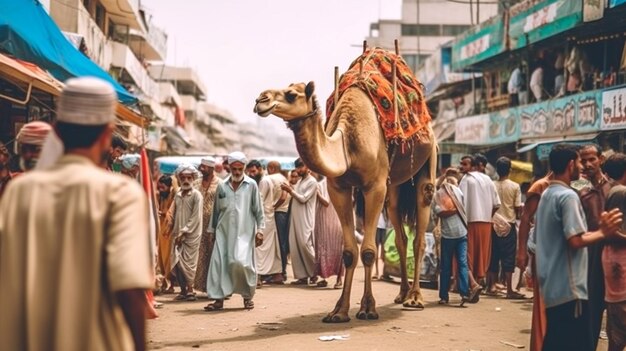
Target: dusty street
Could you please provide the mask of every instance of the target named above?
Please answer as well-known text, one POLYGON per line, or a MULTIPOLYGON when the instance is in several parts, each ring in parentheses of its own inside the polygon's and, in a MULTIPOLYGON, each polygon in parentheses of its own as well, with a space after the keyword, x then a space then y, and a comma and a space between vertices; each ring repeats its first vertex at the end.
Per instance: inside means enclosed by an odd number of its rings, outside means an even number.
MULTIPOLYGON (((340 294, 340 290, 333 290, 334 279, 329 280, 329 288, 285 286, 265 286, 256 293, 254 310, 244 311, 241 297, 235 296, 225 302, 225 310, 217 312, 205 312, 202 308, 207 302, 205 298, 194 302, 172 302, 173 295, 158 296, 158 300, 165 303, 159 319, 149 322, 149 345, 151 349, 172 350, 198 348, 212 350, 391 350, 516 350, 515 346, 505 344, 522 345, 528 350, 531 312, 531 301, 515 301, 483 296, 478 304, 458 308, 459 296, 451 295, 451 306, 439 306, 437 290, 423 289, 427 308, 422 311, 407 311, 392 302, 399 289, 399 284, 375 281, 373 286, 380 316, 379 321, 359 321, 355 317, 362 292, 363 280, 363 271, 360 267, 356 273, 352 296, 351 322, 344 324, 324 324, 320 320, 334 305, 340 294), (319 341, 319 336, 342 335, 348 336, 348 340, 319 341)), ((606 350, 606 343, 602 340, 600 350, 606 350)), ((532 292, 522 291, 529 296, 532 292)))

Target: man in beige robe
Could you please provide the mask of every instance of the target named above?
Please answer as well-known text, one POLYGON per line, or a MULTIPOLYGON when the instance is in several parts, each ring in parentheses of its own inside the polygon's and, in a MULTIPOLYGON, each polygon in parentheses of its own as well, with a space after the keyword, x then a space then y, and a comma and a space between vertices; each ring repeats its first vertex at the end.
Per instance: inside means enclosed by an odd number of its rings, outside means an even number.
POLYGON ((64 154, 52 162, 48 169, 31 171, 13 180, 7 188, 0 206, 0 281, 4 282, 0 294, 0 349, 7 350, 96 351, 145 349, 146 290, 154 285, 149 245, 148 208, 146 196, 140 186, 127 177, 110 173, 99 167, 104 165, 114 128, 114 116, 117 97, 111 85, 97 78, 68 79, 58 103, 56 133, 61 140, 64 154))
POLYGON ((209 234, 206 230, 209 224, 213 211, 213 207, 215 200, 215 195, 217 187, 221 180, 215 173, 216 160, 211 156, 202 158, 199 170, 202 175, 201 184, 199 189, 203 198, 203 205, 202 222, 203 228, 201 240, 199 248, 198 261, 194 285, 195 289, 206 293, 207 285, 207 278, 209 265, 215 241, 214 235, 209 234))
POLYGON ((198 258, 198 251, 203 227, 202 216, 202 209, 203 201, 201 193, 192 186, 197 176, 197 171, 194 166, 187 164, 183 164, 175 171, 180 184, 180 188, 175 197, 173 205, 171 209, 173 221, 171 233, 173 239, 172 252, 170 258, 170 265, 177 278, 181 290, 180 294, 175 297, 175 300, 180 300, 195 301, 196 297, 193 288, 197 266, 198 258))

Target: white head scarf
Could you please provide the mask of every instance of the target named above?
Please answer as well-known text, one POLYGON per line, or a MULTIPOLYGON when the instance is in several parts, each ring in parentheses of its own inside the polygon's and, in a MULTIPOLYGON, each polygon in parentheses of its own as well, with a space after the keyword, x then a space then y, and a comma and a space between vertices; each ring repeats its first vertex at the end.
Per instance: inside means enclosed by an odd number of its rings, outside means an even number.
POLYGON ((197 175, 197 171, 196 168, 192 165, 188 163, 183 163, 178 166, 178 167, 175 172, 176 176, 179 176, 184 173, 188 173, 192 174, 196 179, 197 175))
POLYGON ((237 152, 233 152, 228 155, 228 164, 231 164, 236 162, 243 163, 244 165, 248 162, 244 153, 239 151, 235 151, 237 152))
POLYGON ((127 170, 131 169, 135 166, 139 166, 140 156, 139 154, 124 154, 126 155, 122 155, 119 159, 123 168, 127 170))
POLYGON ((201 159, 201 165, 204 165, 210 167, 215 167, 216 161, 214 157, 208 156, 201 159))

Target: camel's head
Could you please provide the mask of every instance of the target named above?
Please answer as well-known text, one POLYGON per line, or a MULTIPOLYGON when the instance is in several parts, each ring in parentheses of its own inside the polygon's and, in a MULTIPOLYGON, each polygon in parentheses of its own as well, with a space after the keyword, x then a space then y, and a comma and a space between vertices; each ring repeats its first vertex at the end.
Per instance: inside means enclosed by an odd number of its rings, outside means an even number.
POLYGON ((307 84, 302 83, 292 84, 287 88, 280 90, 267 90, 261 93, 257 99, 254 108, 254 112, 263 117, 267 117, 268 115, 272 114, 288 122, 310 114, 317 109, 317 104, 313 95, 314 91, 314 83, 310 82, 307 84))

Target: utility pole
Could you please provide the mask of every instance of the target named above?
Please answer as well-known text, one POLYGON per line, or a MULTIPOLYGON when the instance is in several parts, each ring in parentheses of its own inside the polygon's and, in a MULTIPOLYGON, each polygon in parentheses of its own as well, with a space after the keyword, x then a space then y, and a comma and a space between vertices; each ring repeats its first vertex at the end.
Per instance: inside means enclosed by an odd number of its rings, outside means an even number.
POLYGON ((476 24, 480 24, 480 0, 476 0, 476 24))
POLYGON ((473 7, 473 0, 469 0, 470 19, 470 25, 474 25, 473 7))
POLYGON ((417 45, 416 66, 413 71, 416 72, 421 62, 420 57, 421 50, 420 35, 420 0, 416 0, 416 16, 417 14, 416 23, 417 45))

